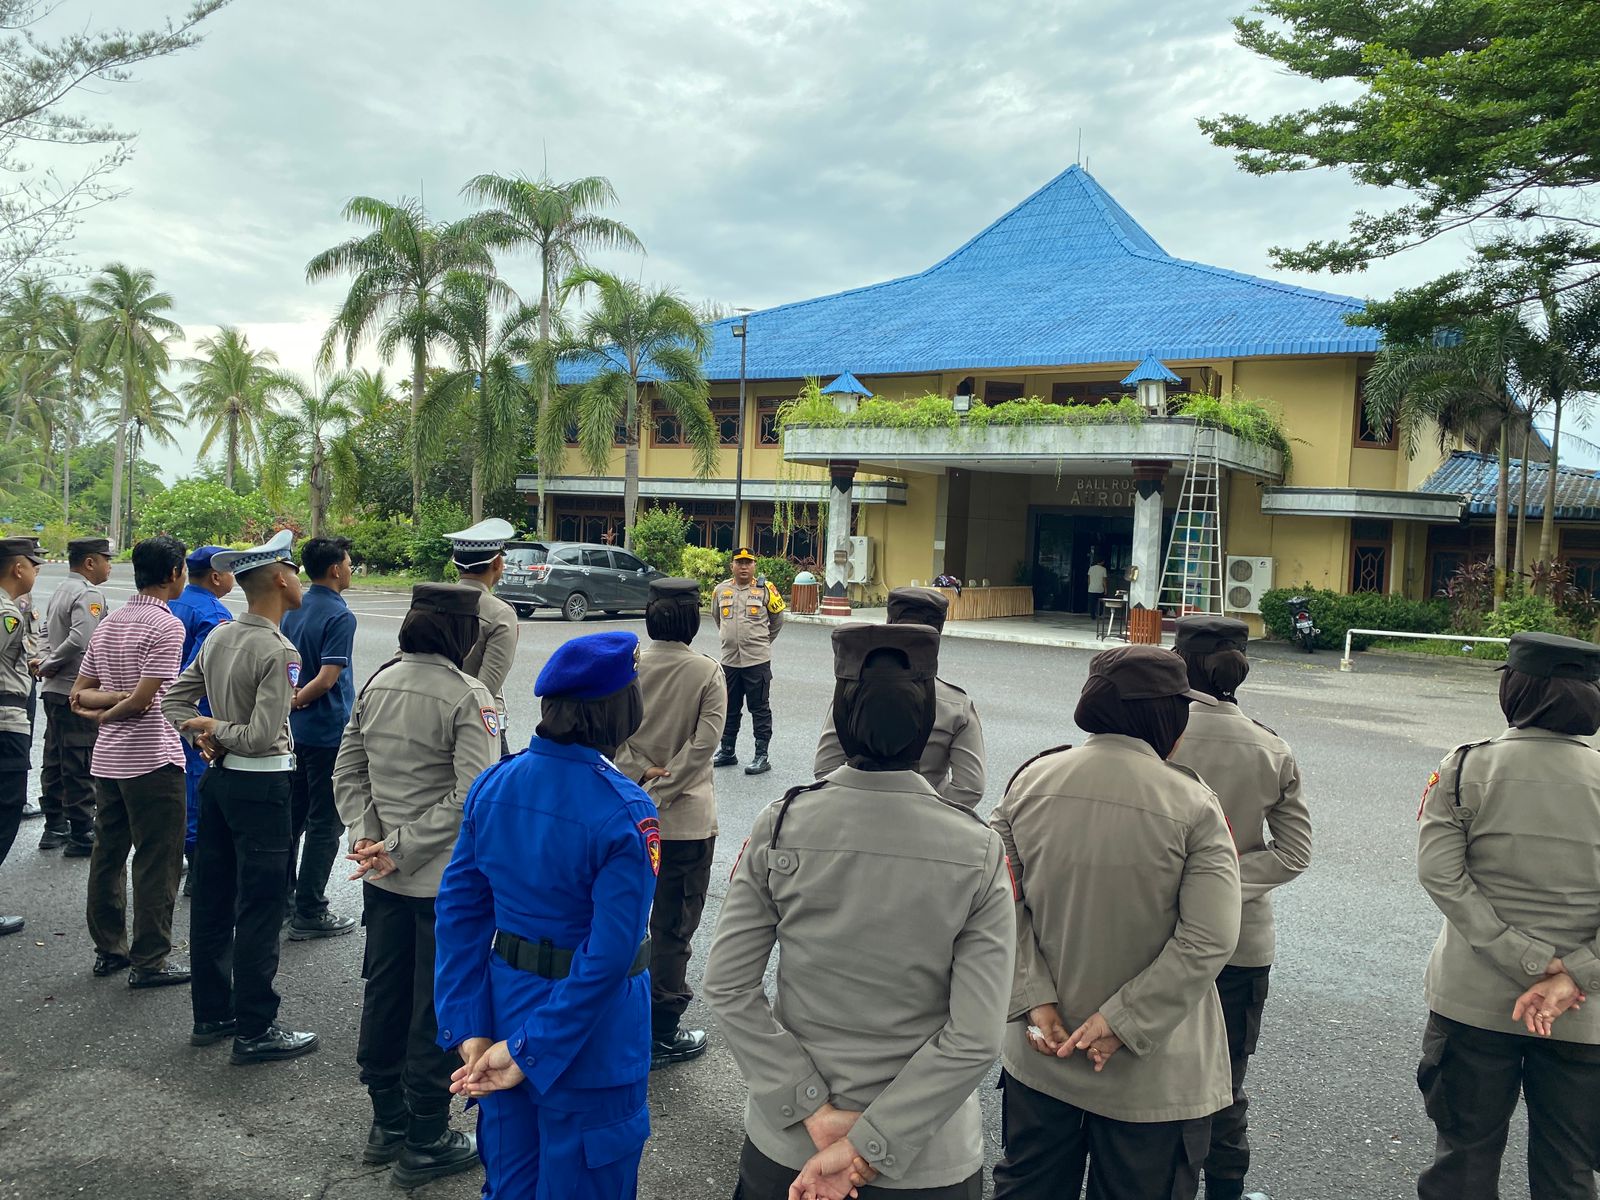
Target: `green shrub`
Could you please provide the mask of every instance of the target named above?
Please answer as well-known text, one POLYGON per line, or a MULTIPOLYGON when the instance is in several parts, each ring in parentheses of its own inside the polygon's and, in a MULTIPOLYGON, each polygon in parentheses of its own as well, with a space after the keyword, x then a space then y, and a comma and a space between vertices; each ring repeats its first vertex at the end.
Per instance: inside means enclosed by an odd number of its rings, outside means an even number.
POLYGON ((1505 597, 1499 609, 1485 614, 1483 620, 1484 635, 1509 638, 1517 633, 1537 631, 1567 633, 1569 625, 1561 617, 1552 601, 1548 598, 1530 593, 1513 592, 1505 597))
POLYGON ((451 566, 452 547, 443 535, 467 527, 471 522, 467 512, 461 505, 447 499, 433 498, 424 500, 420 506, 416 523, 412 531, 411 554, 413 569, 419 577, 434 581, 444 581, 453 570, 451 566))
MULTIPOLYGON (((1345 635, 1350 628, 1371 628, 1404 632, 1445 633, 1449 623, 1448 607, 1440 600, 1414 601, 1402 597, 1377 593, 1344 594, 1307 587, 1275 588, 1263 594, 1260 607, 1264 625, 1272 636, 1286 640, 1293 639, 1292 615, 1286 602, 1289 597, 1298 595, 1307 598, 1309 611, 1320 631, 1315 644, 1320 649, 1343 649, 1345 635)), ((1375 639, 1358 634, 1353 641, 1353 649, 1365 649, 1375 639)))
POLYGON ((1476 641, 1469 636, 1463 636, 1460 641, 1410 640, 1403 639, 1375 640, 1370 649, 1424 656, 1487 661, 1504 661, 1507 656, 1505 646, 1494 642, 1476 641))
POLYGON ((191 548, 206 544, 255 543, 271 534, 272 514, 259 492, 242 495, 219 483, 201 479, 184 479, 166 490, 141 501, 136 524, 136 539, 140 540, 162 534, 174 536, 191 548))
POLYGON ((415 532, 409 523, 396 520, 367 519, 357 523, 346 531, 352 542, 352 559, 357 566, 365 566, 369 571, 385 573, 404 572, 412 567, 415 532))
POLYGON ((702 604, 709 603, 710 594, 717 584, 729 577, 731 557, 729 553, 713 549, 689 546, 681 552, 681 567, 684 577, 693 578, 699 583, 702 604))
POLYGON ((95 535, 95 531, 75 525, 70 525, 57 520, 45 523, 44 529, 38 536, 41 547, 48 556, 59 558, 65 558, 67 554, 67 546, 70 541, 95 535))
POLYGON ((681 576, 683 554, 690 522, 676 504, 661 508, 652 508, 639 512, 631 532, 632 551, 647 563, 669 576, 681 576))
POLYGON ((758 577, 765 577, 787 601, 790 595, 797 571, 796 565, 787 558, 761 556, 756 560, 756 573, 758 577))

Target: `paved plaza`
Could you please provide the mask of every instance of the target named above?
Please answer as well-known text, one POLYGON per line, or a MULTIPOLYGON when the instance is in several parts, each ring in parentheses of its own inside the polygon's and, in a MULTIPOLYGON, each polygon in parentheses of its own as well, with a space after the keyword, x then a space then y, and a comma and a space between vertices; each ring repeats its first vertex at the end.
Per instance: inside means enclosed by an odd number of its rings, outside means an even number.
MULTIPOLYGON (((1398 1200, 1410 1196, 1434 1143, 1413 1079, 1423 1022, 1422 973, 1440 918, 1414 879, 1415 818, 1422 785, 1449 746, 1502 729, 1492 671, 1449 661, 1361 657, 1353 674, 1340 674, 1336 652, 1307 656, 1261 646, 1243 698, 1246 710, 1285 737, 1299 756, 1315 828, 1314 863, 1305 877, 1277 893, 1279 952, 1260 1046, 1251 1068, 1253 1183, 1279 1200, 1398 1200)), ((283 1065, 230 1067, 226 1047, 190 1048, 187 988, 130 993, 120 980, 91 978, 93 951, 84 926, 85 862, 36 851, 40 822, 26 822, 0 875, 0 908, 27 916, 27 930, 0 943, 0 1199, 118 1195, 125 1200, 393 1196, 385 1169, 359 1165, 370 1111, 353 1062, 360 1005, 362 936, 284 945, 278 982, 285 1024, 322 1034, 321 1052, 283 1065)), ((1084 650, 950 638, 941 652, 941 675, 972 693, 985 726, 990 776, 985 815, 1018 765, 1042 749, 1081 740, 1070 718, 1091 654, 1084 650)), ((744 1086, 715 1026, 697 1000, 684 1022, 709 1028, 710 1052, 700 1060, 655 1072, 650 1090, 654 1134, 643 1155, 641 1198, 691 1200, 732 1195, 744 1086)), ((691 976, 697 979, 732 862, 756 813, 794 783, 805 782, 832 680, 827 628, 795 624, 778 639, 774 661, 774 772, 751 780, 735 769, 717 772, 721 830, 710 898, 691 976)), ((579 628, 545 616, 522 623, 518 660, 506 687, 513 745, 527 743, 537 716, 532 681, 549 652, 579 628)), ((347 595, 359 619, 356 676, 361 681, 392 652, 405 597, 356 591, 347 595)), ((1515 1125, 1502 1195, 1526 1199, 1523 1132, 1515 1125)), ((417 1194, 445 1200, 477 1195, 477 1173, 446 1180, 417 1194)), ((334 909, 357 915, 360 891, 335 870, 334 909)), ((991 1163, 998 1154, 999 1094, 985 1087, 991 1163)), ((129 568, 120 565, 107 593, 115 604, 129 596, 129 568)), ((189 901, 180 899, 174 936, 186 950, 189 901)), ((41 604, 63 569, 47 567, 34 598, 41 604)), ((644 632, 640 620, 590 621, 584 631, 614 626, 644 632)), ((703 631, 697 648, 712 651, 716 639, 703 631)), ((750 755, 748 723, 739 750, 750 755)))

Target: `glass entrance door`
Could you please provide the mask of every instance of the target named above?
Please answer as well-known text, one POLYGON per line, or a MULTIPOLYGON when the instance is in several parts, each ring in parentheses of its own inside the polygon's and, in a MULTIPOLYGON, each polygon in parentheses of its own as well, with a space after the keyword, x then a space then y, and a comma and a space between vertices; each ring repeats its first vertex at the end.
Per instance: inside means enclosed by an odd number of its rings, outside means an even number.
POLYGON ((1034 543, 1033 580, 1036 610, 1088 613, 1088 569, 1098 558, 1108 569, 1107 596, 1125 587, 1125 572, 1131 561, 1133 520, 1131 516, 1042 511, 1036 514, 1034 543))

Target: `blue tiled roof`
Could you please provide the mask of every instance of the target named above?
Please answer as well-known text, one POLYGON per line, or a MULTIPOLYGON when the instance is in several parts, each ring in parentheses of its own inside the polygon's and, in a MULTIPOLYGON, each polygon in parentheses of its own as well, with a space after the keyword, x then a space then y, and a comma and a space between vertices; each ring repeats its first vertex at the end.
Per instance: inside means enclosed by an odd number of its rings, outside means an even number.
MULTIPOLYGON (((1151 353, 1167 361, 1273 355, 1371 353, 1379 346, 1376 331, 1345 325, 1344 316, 1363 307, 1360 301, 1183 260, 1169 255, 1082 167, 1072 166, 938 263, 919 274, 712 323, 705 374, 716 381, 738 378, 740 351, 731 327, 748 319, 748 378, 829 377, 847 369, 865 375, 1134 362, 1151 353)), ((562 376, 576 381, 588 372, 570 367, 562 376)))
MULTIPOLYGON (((1494 456, 1455 450, 1422 484, 1420 491, 1439 494, 1465 494, 1468 498, 1468 513, 1472 516, 1494 516, 1499 465, 1494 456)), ((1555 518, 1559 520, 1600 520, 1600 473, 1573 467, 1557 467, 1555 518)), ((1527 465, 1529 484, 1528 518, 1542 519, 1549 464, 1530 461, 1527 465)), ((1521 486, 1522 462, 1514 459, 1510 466, 1509 487, 1513 514, 1521 486)))
POLYGON ((1148 355, 1121 382, 1125 385, 1132 385, 1148 381, 1167 383, 1180 383, 1181 379, 1153 355, 1148 355))
POLYGON ((847 371, 841 374, 828 385, 820 389, 822 394, 829 395, 848 395, 873 396, 872 391, 864 385, 851 373, 847 371))

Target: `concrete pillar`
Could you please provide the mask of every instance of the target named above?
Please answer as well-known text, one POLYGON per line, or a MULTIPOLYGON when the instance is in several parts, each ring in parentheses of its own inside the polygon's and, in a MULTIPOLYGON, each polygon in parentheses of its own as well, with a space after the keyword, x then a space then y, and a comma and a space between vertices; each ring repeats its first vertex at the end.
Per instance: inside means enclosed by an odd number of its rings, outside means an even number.
POLYGON ((853 481, 858 463, 850 460, 829 461, 830 488, 826 540, 827 550, 823 562, 825 585, 819 613, 830 616, 849 616, 851 611, 848 590, 853 481))
POLYGON ((1134 528, 1132 550, 1132 565, 1138 568, 1138 574, 1129 590, 1129 609, 1156 609, 1164 564, 1161 541, 1164 483, 1172 465, 1168 462, 1135 461, 1133 465, 1136 493, 1134 505, 1134 528))

